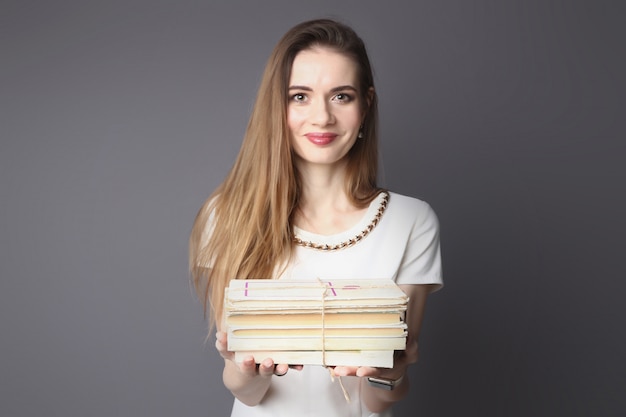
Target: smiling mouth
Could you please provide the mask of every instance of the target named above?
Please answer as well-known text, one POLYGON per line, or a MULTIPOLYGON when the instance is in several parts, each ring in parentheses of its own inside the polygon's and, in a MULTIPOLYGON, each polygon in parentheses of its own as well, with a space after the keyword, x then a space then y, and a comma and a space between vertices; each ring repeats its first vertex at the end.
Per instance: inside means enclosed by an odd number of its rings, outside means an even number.
POLYGON ((304 135, 309 139, 309 141, 316 145, 326 145, 330 143, 335 140, 338 135, 333 133, 309 133, 304 135))

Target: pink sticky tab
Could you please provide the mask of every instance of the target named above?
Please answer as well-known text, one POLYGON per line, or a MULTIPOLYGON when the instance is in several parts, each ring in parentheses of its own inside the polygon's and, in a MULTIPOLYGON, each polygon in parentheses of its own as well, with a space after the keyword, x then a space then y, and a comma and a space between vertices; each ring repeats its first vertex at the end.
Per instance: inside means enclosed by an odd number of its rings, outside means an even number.
POLYGON ((358 285, 345 285, 347 286, 343 286, 342 289, 349 290, 355 290, 360 288, 360 286, 358 285))

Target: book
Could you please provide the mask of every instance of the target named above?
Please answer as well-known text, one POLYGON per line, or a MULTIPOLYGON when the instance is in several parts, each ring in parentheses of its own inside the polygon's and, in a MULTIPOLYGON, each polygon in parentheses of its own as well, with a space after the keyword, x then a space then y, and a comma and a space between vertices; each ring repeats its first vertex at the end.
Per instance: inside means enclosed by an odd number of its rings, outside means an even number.
POLYGON ((393 351, 406 349, 407 326, 402 319, 408 303, 408 296, 391 280, 340 280, 332 281, 268 280, 231 280, 225 291, 224 308, 224 320, 228 339, 228 350, 235 352, 235 360, 241 360, 251 353, 257 361, 271 356, 276 363, 393 367, 393 351))
POLYGON ((406 347, 406 337, 328 337, 322 338, 321 336, 309 337, 284 337, 262 338, 244 338, 228 336, 228 351, 235 351, 264 350, 374 350, 404 350, 406 347))
POLYGON ((408 298, 404 292, 391 280, 357 280, 317 281, 276 280, 255 279, 253 280, 231 280, 225 292, 225 309, 226 313, 233 310, 247 311, 252 310, 263 310, 269 307, 273 310, 283 310, 288 309, 301 311, 322 309, 332 311, 345 308, 355 309, 360 308, 364 309, 385 307, 402 311, 406 310, 408 298))
POLYGON ((325 327, 342 326, 379 325, 393 325, 402 322, 402 316, 396 311, 392 312, 384 311, 379 312, 363 311, 345 312, 345 308, 344 311, 325 312, 324 317, 319 313, 283 312, 273 312, 269 311, 259 312, 246 312, 245 314, 233 312, 225 318, 228 326, 243 327, 256 327, 261 326, 267 323, 278 323, 285 326, 293 326, 295 325, 315 327, 324 324, 325 327))
POLYGON ((354 350, 332 351, 317 351, 313 350, 293 351, 269 351, 239 351, 235 352, 235 361, 240 362, 250 355, 254 357, 256 363, 259 363, 265 359, 270 358, 277 364, 306 365, 345 366, 364 366, 388 368, 393 368, 394 352, 389 350, 374 350, 364 351, 354 350))
POLYGON ((263 338, 281 337, 285 338, 294 337, 325 337, 329 338, 334 337, 398 337, 406 335, 406 324, 399 323, 392 326, 374 326, 332 327, 282 327, 277 324, 266 327, 246 328, 230 327, 228 331, 229 337, 240 337, 263 338))

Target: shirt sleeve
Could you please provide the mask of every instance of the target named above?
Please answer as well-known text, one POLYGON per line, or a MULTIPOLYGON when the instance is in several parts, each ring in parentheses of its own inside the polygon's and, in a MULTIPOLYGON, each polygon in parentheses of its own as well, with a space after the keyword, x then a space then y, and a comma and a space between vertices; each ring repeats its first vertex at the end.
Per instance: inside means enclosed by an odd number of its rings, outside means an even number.
POLYGON ((417 204, 414 208, 413 216, 414 220, 398 272, 396 279, 397 284, 435 284, 434 292, 443 286, 439 232, 439 223, 437 215, 431 207, 425 202, 419 200, 415 200, 417 204))

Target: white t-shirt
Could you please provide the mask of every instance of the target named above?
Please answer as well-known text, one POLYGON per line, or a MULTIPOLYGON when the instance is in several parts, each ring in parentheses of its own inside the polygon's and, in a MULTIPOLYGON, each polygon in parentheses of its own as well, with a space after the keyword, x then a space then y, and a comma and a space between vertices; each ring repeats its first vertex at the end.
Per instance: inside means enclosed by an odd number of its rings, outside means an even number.
MULTIPOLYGON (((334 251, 325 251, 297 245, 293 259, 278 279, 361 279, 392 278, 399 284, 435 284, 438 290, 442 285, 438 219, 428 204, 420 200, 390 192, 387 208, 375 228, 353 246, 334 251)), ((328 370, 321 366, 305 366, 302 371, 291 370, 283 377, 272 377, 272 384, 261 404, 253 407, 247 406, 235 399, 231 417, 391 417, 391 409, 381 415, 368 411, 360 398, 359 377, 343 377, 342 382, 350 397, 350 403, 345 399, 339 383, 332 381, 328 370)), ((370 205, 366 214, 360 222, 351 229, 337 235, 327 236, 313 234, 296 228, 296 237, 308 242, 333 245, 348 241, 361 233, 375 219, 385 195, 381 193, 370 205)))

